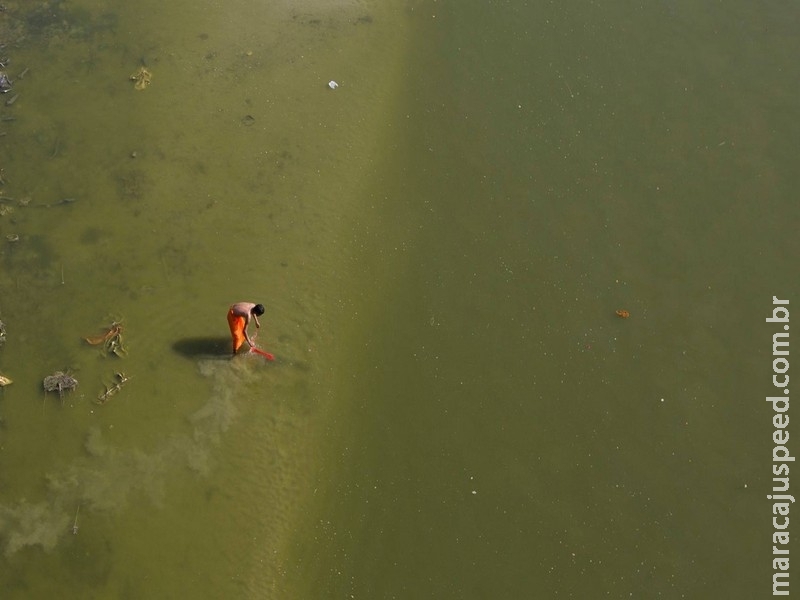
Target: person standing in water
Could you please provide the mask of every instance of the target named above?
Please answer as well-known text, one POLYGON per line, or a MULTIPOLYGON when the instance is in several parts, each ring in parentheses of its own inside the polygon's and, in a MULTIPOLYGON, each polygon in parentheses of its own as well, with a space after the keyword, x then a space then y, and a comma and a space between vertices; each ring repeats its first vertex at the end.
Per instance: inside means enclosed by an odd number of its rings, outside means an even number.
POLYGON ((256 328, 260 328, 260 323, 258 317, 264 314, 265 310, 264 305, 247 302, 239 302, 231 305, 227 317, 232 338, 232 348, 234 356, 246 340, 252 350, 255 349, 255 344, 247 331, 251 318, 255 321, 256 328))

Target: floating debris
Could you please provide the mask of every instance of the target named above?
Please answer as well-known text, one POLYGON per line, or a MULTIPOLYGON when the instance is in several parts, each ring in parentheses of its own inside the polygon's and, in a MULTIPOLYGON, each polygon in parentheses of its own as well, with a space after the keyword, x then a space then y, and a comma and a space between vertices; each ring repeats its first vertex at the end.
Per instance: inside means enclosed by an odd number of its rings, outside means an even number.
POLYGON ((12 82, 4 71, 0 71, 0 93, 6 93, 12 90, 12 82))
POLYGON ((79 527, 78 526, 78 514, 80 509, 80 505, 79 504, 76 513, 75 518, 72 527, 72 534, 77 535, 79 527))
POLYGON ((2 375, 0 375, 0 387, 3 387, 12 383, 14 382, 9 378, 2 375))
POLYGON ((615 313, 618 317, 623 318, 628 318, 630 315, 629 311, 622 309, 615 311, 615 313))
POLYGON ((103 343, 109 339, 121 333, 122 327, 120 322, 114 321, 106 331, 100 335, 84 337, 84 340, 91 345, 98 345, 103 343))
POLYGON ((110 386, 106 386, 105 391, 100 394, 96 402, 98 404, 104 404, 114 395, 121 390, 123 385, 128 382, 130 378, 120 371, 115 374, 115 382, 110 386))
POLYGON ((330 89, 333 90, 337 89, 339 86, 339 85, 336 81, 332 80, 327 84, 330 89))
POLYGON ((139 91, 146 89, 150 85, 152 76, 151 72, 142 65, 137 71, 130 76, 130 80, 134 81, 134 88, 139 91))
POLYGON ((122 326, 121 322, 113 321, 105 333, 95 336, 85 337, 84 340, 91 345, 103 345, 103 349, 106 353, 115 355, 122 358, 127 352, 124 347, 122 341, 122 326))
POLYGON ((43 386, 46 392, 50 392, 57 391, 62 398, 64 391, 73 391, 78 385, 78 381, 70 375, 62 371, 58 371, 44 378, 43 382, 43 386))
POLYGON ((0 322, 0 345, 1 345, 5 342, 6 336, 6 330, 5 325, 1 320, 0 322))

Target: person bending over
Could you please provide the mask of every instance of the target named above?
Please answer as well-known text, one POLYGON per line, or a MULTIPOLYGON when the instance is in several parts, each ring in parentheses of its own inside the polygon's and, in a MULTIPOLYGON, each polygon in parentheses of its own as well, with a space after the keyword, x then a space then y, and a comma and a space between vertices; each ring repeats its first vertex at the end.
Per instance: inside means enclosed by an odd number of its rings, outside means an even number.
POLYGON ((264 314, 265 310, 264 305, 247 302, 238 302, 231 305, 227 316, 232 338, 232 348, 234 356, 245 341, 249 344, 250 348, 255 348, 255 344, 247 331, 251 318, 255 321, 256 328, 260 328, 260 323, 257 317, 264 314))

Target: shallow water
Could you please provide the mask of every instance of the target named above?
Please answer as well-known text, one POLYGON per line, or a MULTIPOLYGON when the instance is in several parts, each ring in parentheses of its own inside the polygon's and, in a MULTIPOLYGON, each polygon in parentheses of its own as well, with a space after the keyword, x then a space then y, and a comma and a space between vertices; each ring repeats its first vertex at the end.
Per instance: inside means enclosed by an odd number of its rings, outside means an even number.
MULTIPOLYGON (((368 5, 352 2, 205 5, 89 2, 51 5, 25 19, 25 28, 8 31, 9 70, 19 99, 2 109, 3 123, 4 215, 0 233, 20 238, 1 247, 0 317, 8 328, 0 370, 15 381, 3 390, 0 453, 0 533, 4 597, 118 597, 122 596, 275 597, 281 550, 308 492, 310 431, 323 416, 337 376, 324 361, 346 309, 341 292, 353 276, 347 265, 351 233, 360 211, 360 188, 381 133, 375 122, 392 90, 392 68, 403 56, 398 27, 368 5), (230 303, 252 298, 268 306, 258 342, 278 356, 274 364, 249 355, 230 362, 225 314, 230 303), (115 321, 123 322, 124 359, 82 342, 115 321), (79 380, 78 389, 61 399, 40 389, 44 376, 65 368, 79 380), (130 380, 102 406, 94 402, 120 371, 130 380), (128 77, 144 64, 152 73, 151 86, 137 92, 128 77), (360 54, 378 38, 382 42, 368 58, 360 54), (326 85, 334 76, 341 84, 334 94, 326 85)), ((21 7, 9 6, 8 14, 21 19, 21 7)))
POLYGON ((55 4, 29 21, 26 39, 8 47, 12 78, 30 64, 13 106, 0 106, 1 158, 10 213, 0 218, 0 235, 20 235, 0 253, 0 318, 8 325, 0 372, 15 379, 0 396, 0 581, 6 597, 498 598, 559 597, 754 598, 768 591, 770 550, 768 488, 769 416, 762 406, 770 371, 765 313, 772 295, 796 296, 792 258, 797 256, 794 151, 797 145, 796 9, 735 3, 715 8, 684 2, 584 5, 423 1, 390 4, 328 1, 216 4, 87 2, 55 4), (224 313, 231 302, 247 299, 267 305, 259 342, 278 356, 273 365, 251 355, 228 361, 224 313), (121 318, 127 357, 113 358, 80 340, 121 318), (64 401, 40 391, 43 376, 68 368, 81 383, 64 401), (103 406, 93 402, 119 369, 131 380, 103 406), (143 63, 154 73, 150 89, 135 92, 128 77, 143 63))

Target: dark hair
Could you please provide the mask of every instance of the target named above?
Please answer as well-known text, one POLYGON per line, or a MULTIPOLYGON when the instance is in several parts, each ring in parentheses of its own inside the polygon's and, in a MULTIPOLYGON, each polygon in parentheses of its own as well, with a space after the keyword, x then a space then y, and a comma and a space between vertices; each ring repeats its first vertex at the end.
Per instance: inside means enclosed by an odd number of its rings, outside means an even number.
POLYGON ((265 307, 261 304, 257 304, 252 308, 252 313, 256 315, 256 316, 260 316, 264 314, 265 312, 265 307))

